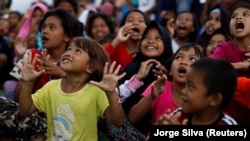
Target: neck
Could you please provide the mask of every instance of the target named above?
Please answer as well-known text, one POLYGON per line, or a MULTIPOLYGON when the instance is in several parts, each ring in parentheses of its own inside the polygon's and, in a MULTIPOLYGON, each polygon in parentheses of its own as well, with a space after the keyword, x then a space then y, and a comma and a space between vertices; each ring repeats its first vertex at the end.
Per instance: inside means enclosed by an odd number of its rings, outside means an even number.
POLYGON ((126 50, 127 50, 129 54, 133 54, 138 52, 139 50, 139 46, 140 40, 135 40, 137 41, 133 40, 128 40, 126 43, 126 50))
MULTIPOLYGON (((215 111, 212 107, 212 110, 204 110, 200 113, 198 114, 194 114, 192 118, 192 125, 210 125, 212 124, 219 118, 220 114, 217 109, 215 111)), ((211 108, 210 106, 209 108, 211 108)))
POLYGON ((78 75, 66 74, 68 75, 64 78, 62 80, 61 88, 64 92, 71 93, 75 92, 81 89, 88 83, 87 80, 89 79, 89 75, 78 75))
POLYGON ((173 80, 172 83, 172 92, 175 103, 180 106, 181 101, 181 97, 180 99, 182 89, 184 89, 185 85, 186 84, 180 83, 179 83, 173 80))
POLYGON ((243 38, 239 39, 239 38, 234 40, 234 41, 237 47, 238 46, 240 49, 245 50, 250 50, 250 37, 246 38, 243 38))
POLYGON ((62 54, 65 52, 65 48, 58 48, 54 49, 47 49, 47 55, 50 55, 50 60, 53 62, 59 62, 62 54))

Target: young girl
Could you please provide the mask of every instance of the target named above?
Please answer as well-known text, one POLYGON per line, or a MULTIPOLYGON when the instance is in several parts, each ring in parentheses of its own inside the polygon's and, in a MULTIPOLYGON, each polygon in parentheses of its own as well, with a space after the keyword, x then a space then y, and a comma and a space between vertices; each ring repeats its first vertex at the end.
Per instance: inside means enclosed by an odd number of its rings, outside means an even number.
POLYGON ((122 65, 121 71, 122 70, 133 60, 133 59, 137 53, 138 53, 140 40, 143 33, 147 24, 148 24, 148 19, 144 13, 138 10, 131 10, 131 11, 127 13, 123 20, 120 24, 120 28, 117 35, 115 39, 105 47, 105 49, 108 53, 110 57, 111 61, 116 61, 117 63, 122 65))
POLYGON ((114 26, 113 22, 110 17, 102 13, 95 13, 91 15, 90 15, 87 21, 87 23, 85 27, 86 32, 88 36, 89 37, 96 40, 100 42, 108 35, 110 34, 114 34, 114 26))
POLYGON ((169 23, 168 22, 171 22, 170 20, 167 22, 167 29, 170 31, 170 34, 172 34, 173 40, 172 38, 172 43, 173 53, 175 53, 178 49, 179 47, 184 45, 190 42, 194 42, 196 37, 196 32, 198 28, 198 23, 196 18, 192 13, 187 11, 182 11, 184 12, 179 13, 174 24, 173 30, 170 29, 168 25, 169 23), (173 33, 171 33, 171 32, 175 32, 175 34, 173 33))
POLYGON ((27 37, 30 32, 30 30, 34 25, 38 23, 39 19, 40 21, 44 15, 48 10, 48 7, 42 3, 40 2, 38 2, 34 4, 24 16, 22 20, 24 21, 22 22, 21 20, 20 24, 22 24, 18 30, 19 30, 17 36, 17 38, 22 40, 25 41, 27 37))
POLYGON ((237 71, 239 76, 243 76, 250 77, 250 68, 249 70, 250 62, 250 46, 250 31, 248 28, 250 24, 250 4, 247 2, 240 2, 233 8, 231 13, 230 28, 231 33, 234 39, 231 41, 219 44, 215 51, 214 52, 210 57, 224 59, 231 63, 237 71))
POLYGON ((216 30, 212 33, 212 34, 208 39, 207 45, 205 46, 204 51, 205 56, 209 57, 212 53, 213 55, 214 50, 216 49, 218 44, 223 42, 230 41, 232 40, 228 34, 221 28, 220 28, 216 30))
POLYGON ((18 66, 22 72, 23 78, 20 101, 20 105, 19 107, 21 115, 26 116, 38 110, 46 113, 48 127, 47 131, 48 135, 48 140, 54 140, 59 138, 63 140, 97 140, 97 122, 98 118, 106 117, 111 122, 118 126, 123 125, 124 117, 123 110, 119 100, 119 98, 115 91, 117 81, 126 74, 118 75, 120 65, 114 70, 115 63, 112 64, 108 70, 108 63, 107 65, 108 58, 104 51, 98 43, 92 40, 81 37, 76 37, 69 46, 66 51, 62 56, 60 66, 67 74, 65 78, 56 80, 52 80, 39 90, 35 94, 31 95, 32 91, 32 87, 37 77, 42 74, 45 70, 42 70, 38 72, 35 70, 33 65, 34 61, 30 60, 23 67, 18 66), (115 75, 111 77, 117 78, 115 82, 105 81, 105 77, 110 75, 115 75), (102 82, 92 82, 95 81, 99 81, 104 78, 102 82), (100 88, 93 85, 94 84, 100 87, 100 88))
MULTIPOLYGON (((32 93, 39 89, 45 84, 49 81, 54 78, 60 78, 66 76, 65 72, 60 69, 57 65, 60 61, 60 57, 65 51, 68 45, 71 38, 78 36, 82 36, 83 25, 74 17, 66 11, 62 9, 54 9, 46 13, 41 22, 40 28, 39 28, 42 34, 43 46, 46 50, 42 55, 40 50, 33 50, 26 52, 31 54, 33 58, 23 58, 26 60, 36 58, 39 53, 42 56, 39 62, 41 63, 36 63, 35 68, 38 69, 45 69, 46 71, 38 78, 34 84, 32 93)), ((1 112, 2 114, 1 119, 8 128, 14 130, 13 134, 14 133, 18 134, 22 138, 37 138, 37 136, 42 136, 42 138, 46 138, 46 116, 42 113, 35 113, 26 118, 20 117, 18 113, 18 104, 10 100, 4 98, 0 98, 1 112), (9 122, 13 122, 17 123, 23 126, 16 126, 16 124, 9 124, 9 122)), ((20 80, 17 85, 15 94, 14 98, 18 103, 19 99, 20 90, 22 87, 20 80)))
POLYGON ((78 1, 76 0, 54 0, 54 8, 61 8, 67 11, 75 17, 77 17, 78 9, 78 1))
POLYGON ((228 105, 231 101, 233 97, 236 88, 237 80, 237 74, 232 65, 225 60, 221 60, 208 58, 204 58, 199 60, 192 64, 190 68, 187 70, 186 79, 186 84, 180 95, 181 99, 180 104, 180 108, 171 113, 168 109, 165 114, 159 118, 158 124, 177 124, 200 125, 237 125, 237 122, 233 118, 226 114, 222 112, 222 109, 228 105))
POLYGON ((205 46, 206 41, 208 40, 207 38, 216 30, 220 28, 223 28, 228 35, 229 33, 229 28, 230 15, 227 11, 222 8, 218 7, 213 8, 215 9, 210 9, 212 10, 208 13, 207 18, 204 25, 201 30, 203 30, 200 32, 203 32, 199 36, 197 40, 199 40, 196 42, 200 42, 202 47, 204 48, 205 46))
POLYGON ((187 70, 192 63, 200 59, 203 55, 199 48, 194 45, 196 44, 188 44, 178 49, 176 53, 175 53, 171 62, 171 66, 167 69, 169 70, 168 75, 168 80, 166 80, 166 76, 158 76, 157 80, 150 85, 142 94, 142 99, 135 105, 131 109, 128 116, 128 120, 133 124, 134 124, 141 120, 147 112, 153 113, 152 114, 151 124, 155 124, 158 118, 164 113, 166 109, 173 109, 177 108, 181 101, 181 91, 184 87, 186 82, 185 79, 187 70))
MULTIPOLYGON (((121 99, 122 105, 127 116, 132 106, 140 100, 141 94, 156 78, 154 69, 160 71, 162 67, 166 68, 168 61, 172 56, 171 40, 168 33, 164 27, 160 25, 157 21, 153 20, 148 25, 143 33, 138 53, 131 63, 124 69, 126 75, 119 83, 119 88, 117 91, 121 99)), ((126 140, 137 140, 135 141, 145 140, 145 135, 148 131, 151 123, 147 120, 149 115, 139 123, 135 125, 134 124, 135 128, 131 126, 127 120, 126 121, 123 127, 118 129, 109 124, 107 130, 110 134, 115 140, 125 139, 126 140)))

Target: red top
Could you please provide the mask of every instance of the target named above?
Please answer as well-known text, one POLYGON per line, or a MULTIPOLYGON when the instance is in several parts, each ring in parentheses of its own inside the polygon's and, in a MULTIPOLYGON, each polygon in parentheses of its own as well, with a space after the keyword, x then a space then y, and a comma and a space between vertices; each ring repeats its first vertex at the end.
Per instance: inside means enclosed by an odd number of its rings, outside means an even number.
POLYGON ((121 70, 122 72, 124 68, 132 61, 134 57, 127 52, 126 48, 126 44, 127 43, 124 42, 120 43, 115 49, 110 42, 109 44, 105 47, 105 49, 109 55, 109 56, 111 60, 112 61, 116 61, 118 65, 119 64, 122 65, 121 70))

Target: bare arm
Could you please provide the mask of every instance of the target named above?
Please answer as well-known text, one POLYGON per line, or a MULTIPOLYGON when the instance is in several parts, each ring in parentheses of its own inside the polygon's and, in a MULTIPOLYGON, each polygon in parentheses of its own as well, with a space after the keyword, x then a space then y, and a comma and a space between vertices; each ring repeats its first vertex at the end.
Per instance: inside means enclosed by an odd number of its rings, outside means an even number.
POLYGON ((123 109, 120 103, 120 99, 118 95, 115 90, 117 85, 118 81, 125 76, 125 73, 118 75, 118 73, 121 67, 121 65, 117 65, 119 66, 114 70, 115 66, 116 63, 114 61, 110 67, 108 67, 108 63, 106 63, 104 70, 104 74, 102 79, 101 82, 91 81, 89 82, 92 84, 97 86, 101 88, 106 92, 109 103, 109 105, 107 109, 105 110, 104 114, 107 119, 112 123, 117 126, 122 126, 125 118, 123 109))
POLYGON ((18 64, 14 64, 21 70, 23 79, 24 80, 20 81, 19 89, 20 87, 19 102, 19 111, 22 116, 27 116, 35 111, 36 109, 33 103, 32 96, 31 98, 32 91, 35 81, 44 71, 44 70, 39 71, 39 72, 35 70, 34 65, 37 60, 37 59, 38 56, 36 54, 32 61, 31 57, 31 53, 29 53, 29 60, 26 62, 24 62, 24 66, 19 66, 18 64))
POLYGON ((128 118, 129 122, 133 124, 134 124, 141 120, 149 110, 154 99, 160 95, 165 89, 166 78, 167 78, 165 74, 161 75, 163 76, 157 76, 157 78, 156 82, 151 86, 152 85, 148 86, 153 88, 152 89, 151 93, 147 96, 141 99, 137 104, 132 107, 129 113, 128 118))
POLYGON ((19 96, 19 111, 22 116, 27 116, 36 111, 36 109, 34 105, 31 97, 32 91, 34 84, 34 82, 32 81, 23 81, 19 84, 21 84, 20 91, 20 95, 22 96, 19 96))

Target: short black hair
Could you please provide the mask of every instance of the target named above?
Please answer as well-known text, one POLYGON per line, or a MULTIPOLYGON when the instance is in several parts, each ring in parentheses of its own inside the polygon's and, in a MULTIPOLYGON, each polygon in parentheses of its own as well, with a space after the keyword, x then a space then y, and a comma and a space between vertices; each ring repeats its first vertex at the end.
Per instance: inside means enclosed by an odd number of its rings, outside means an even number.
POLYGON ((231 10, 230 8, 230 17, 232 17, 233 12, 238 8, 245 8, 250 9, 250 1, 245 0, 240 2, 239 2, 234 6, 233 6, 231 10))
POLYGON ((83 33, 84 29, 83 24, 79 21, 75 17, 65 10, 60 8, 56 8, 56 9, 49 10, 44 16, 39 25, 39 31, 41 31, 44 23, 47 18, 53 16, 54 16, 60 19, 61 20, 61 24, 64 30, 64 31, 70 38, 78 36, 83 36, 83 33))
POLYGON ((73 8, 75 13, 77 14, 78 12, 78 0, 54 0, 54 7, 57 8, 60 3, 63 2, 68 2, 70 5, 71 3, 71 5, 73 8))
POLYGON ((149 17, 144 13, 140 10, 136 9, 134 9, 126 13, 124 17, 123 18, 120 23, 120 27, 124 26, 127 18, 129 14, 134 12, 141 13, 143 15, 145 22, 146 25, 148 25, 150 21, 149 17))
POLYGON ((237 73, 233 66, 228 61, 221 59, 207 58, 203 58, 191 64, 191 68, 199 71, 203 73, 203 81, 208 90, 207 94, 210 95, 219 93, 221 94, 223 98, 220 108, 227 106, 232 99, 234 95, 235 89, 236 91, 237 81, 237 73))

